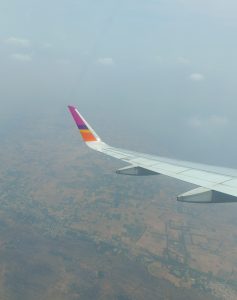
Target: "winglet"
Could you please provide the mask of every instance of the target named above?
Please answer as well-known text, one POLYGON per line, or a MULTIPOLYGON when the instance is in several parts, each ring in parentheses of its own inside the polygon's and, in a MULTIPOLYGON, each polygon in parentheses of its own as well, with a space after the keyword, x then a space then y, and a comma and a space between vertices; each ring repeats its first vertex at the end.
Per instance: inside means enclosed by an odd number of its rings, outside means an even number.
POLYGON ((83 139, 86 143, 91 142, 102 141, 92 128, 86 121, 79 112, 74 106, 68 106, 68 108, 78 128, 83 139))

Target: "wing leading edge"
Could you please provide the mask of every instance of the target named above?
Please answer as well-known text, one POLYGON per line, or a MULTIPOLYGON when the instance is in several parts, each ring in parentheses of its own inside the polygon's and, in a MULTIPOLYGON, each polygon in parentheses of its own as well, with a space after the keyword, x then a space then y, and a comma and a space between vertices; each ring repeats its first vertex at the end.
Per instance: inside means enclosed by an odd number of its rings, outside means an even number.
POLYGON ((175 178, 201 187, 178 196, 177 200, 182 202, 203 203, 212 203, 237 202, 237 170, 194 163, 161 157, 118 148, 110 146, 104 143, 75 107, 71 106, 68 106, 70 112, 78 128, 85 143, 92 149, 123 161, 129 163, 129 166, 115 171, 119 174, 141 176, 160 174, 175 178))

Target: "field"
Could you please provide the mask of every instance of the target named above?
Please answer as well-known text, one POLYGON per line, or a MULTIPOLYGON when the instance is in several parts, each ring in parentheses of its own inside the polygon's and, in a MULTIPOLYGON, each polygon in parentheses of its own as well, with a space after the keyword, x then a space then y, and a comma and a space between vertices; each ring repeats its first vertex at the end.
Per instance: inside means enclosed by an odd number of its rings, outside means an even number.
POLYGON ((115 175, 114 171, 123 165, 119 162, 90 151, 81 143, 78 135, 69 128, 57 131, 47 119, 34 124, 34 131, 30 130, 31 122, 25 124, 23 130, 16 134, 14 127, 10 135, 2 135, 0 171, 0 184, 1 188, 0 203, 0 299, 122 299, 237 299, 237 272, 236 229, 235 204, 219 205, 194 205, 177 203, 174 196, 192 186, 159 176, 153 176, 146 178, 138 178, 115 175))

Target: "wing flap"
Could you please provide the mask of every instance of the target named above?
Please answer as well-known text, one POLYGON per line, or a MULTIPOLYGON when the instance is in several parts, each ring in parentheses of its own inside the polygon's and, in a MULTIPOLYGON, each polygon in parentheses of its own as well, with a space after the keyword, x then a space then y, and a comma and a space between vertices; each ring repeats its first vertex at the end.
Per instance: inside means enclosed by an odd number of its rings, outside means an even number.
MULTIPOLYGON (((209 165, 209 171, 197 169, 194 169, 194 164, 187 162, 182 162, 182 167, 181 165, 177 165, 176 160, 169 159, 169 163, 163 162, 164 158, 158 156, 154 158, 152 157, 149 164, 149 160, 145 153, 144 156, 145 160, 138 162, 138 158, 142 160, 144 154, 136 152, 132 155, 133 152, 112 147, 107 145, 103 143, 103 145, 101 144, 99 151, 103 153, 112 157, 117 158, 125 162, 129 162, 138 165, 143 168, 154 172, 186 182, 212 190, 213 190, 227 194, 237 197, 237 187, 233 186, 230 186, 232 180, 235 185, 237 182, 237 178, 235 179, 231 176, 224 175, 216 173, 214 169, 212 173, 210 170, 211 167, 209 165), (153 164, 155 160, 156 164, 153 164)), ((98 151, 98 145, 92 148, 98 151)), ((200 168, 199 163, 196 167, 200 168)))
POLYGON ((145 154, 113 147, 110 146, 103 142, 91 127, 80 114, 76 108, 70 106, 69 109, 81 133, 84 140, 89 147, 95 150, 110 156, 130 163, 138 169, 129 170, 123 172, 139 173, 141 170, 145 173, 151 172, 165 175, 177 179, 205 188, 207 191, 201 190, 195 192, 208 192, 205 197, 210 197, 210 191, 215 191, 235 197, 233 198, 229 198, 223 197, 228 200, 223 202, 230 202, 237 201, 237 175, 237 170, 217 167, 194 163, 165 158, 163 157, 145 154), (88 136, 83 136, 83 130, 89 130, 91 139, 87 139, 88 136))

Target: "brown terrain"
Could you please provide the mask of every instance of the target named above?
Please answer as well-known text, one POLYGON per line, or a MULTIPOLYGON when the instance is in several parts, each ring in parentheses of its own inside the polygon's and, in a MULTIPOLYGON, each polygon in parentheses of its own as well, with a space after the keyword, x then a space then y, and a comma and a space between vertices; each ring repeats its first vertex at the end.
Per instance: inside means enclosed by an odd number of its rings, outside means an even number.
POLYGON ((174 196, 191 186, 160 176, 152 176, 147 178, 125 177, 114 174, 116 168, 122 167, 122 163, 90 151, 82 144, 76 131, 70 128, 56 128, 47 119, 35 124, 32 131, 30 120, 21 132, 16 134, 16 127, 7 135, 2 136, 0 171, 0 183, 1 187, 0 204, 0 299, 115 299, 119 300, 138 299, 237 299, 237 223, 235 213, 235 204, 219 205, 202 205, 177 203, 174 196))

